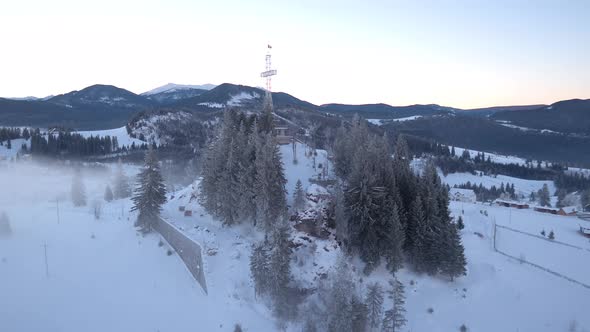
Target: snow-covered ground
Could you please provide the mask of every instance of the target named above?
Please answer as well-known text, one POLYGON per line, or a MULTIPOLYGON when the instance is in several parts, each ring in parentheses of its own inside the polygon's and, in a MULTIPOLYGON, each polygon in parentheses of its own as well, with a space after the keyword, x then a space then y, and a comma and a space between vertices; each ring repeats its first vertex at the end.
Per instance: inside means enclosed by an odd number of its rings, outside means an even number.
MULTIPOLYGON (((129 200, 104 203, 102 219, 95 220, 89 207, 74 208, 68 198, 71 175, 69 170, 53 170, 26 162, 0 164, 0 183, 11 189, 0 191, 0 208, 9 214, 14 233, 9 239, 0 239, 0 330, 15 331, 232 331, 234 323, 240 323, 246 331, 278 331, 264 300, 255 298, 249 274, 250 246, 262 238, 262 233, 247 224, 225 228, 205 212, 193 197, 198 183, 171 194, 162 215, 202 245, 208 292, 206 296, 176 255, 167 256, 168 246, 158 247, 158 235, 138 236, 132 226, 133 215, 128 214, 129 200), (49 278, 45 271, 44 247, 47 243, 49 278), (178 210, 181 205, 194 212, 190 218, 178 210), (60 199, 58 224, 56 197, 60 199)), ((492 244, 494 223, 534 234, 553 230, 557 240, 590 250, 590 241, 576 232, 580 219, 473 203, 450 202, 453 216, 463 215, 465 228, 461 233, 468 264, 468 275, 451 282, 444 278, 417 275, 408 269, 399 270, 398 276, 406 287, 408 324, 402 331, 457 331, 463 323, 472 331, 567 331, 575 321, 578 331, 588 331, 590 327, 590 290, 495 252, 492 244)), ((497 234, 497 247, 516 257, 521 256, 573 278, 588 282, 590 251, 571 253, 548 241, 502 231, 497 234)), ((333 266, 340 251, 332 236, 325 240, 316 240, 294 230, 293 241, 302 245, 294 249, 293 271, 300 286, 311 287, 333 266)), ((307 179, 321 171, 305 154, 305 146, 297 144, 297 164, 292 163, 291 145, 280 146, 288 181, 289 199, 297 179, 301 179, 306 189, 315 190, 307 179)), ((90 203, 102 197, 105 184, 110 181, 111 171, 84 172, 90 203)), ((369 282, 380 282, 385 289, 390 275, 382 266, 368 277, 363 275, 357 261, 354 275, 362 293, 369 282)), ((541 184, 510 178, 503 182, 515 183, 515 188, 537 188, 541 184)), ((325 163, 325 152, 319 150, 315 164, 325 163)), ((301 331, 299 323, 291 323, 287 331, 301 331)), ((137 170, 127 167, 128 175, 137 170)), ((466 182, 466 177, 456 180, 466 182)))
POLYGON ((401 118, 387 119, 368 119, 367 121, 375 125, 381 125, 388 122, 399 122, 412 121, 424 117, 420 115, 415 115, 413 116, 405 117, 401 118))
POLYGON ((20 139, 14 139, 12 140, 11 141, 11 147, 9 150, 7 147, 7 141, 4 141, 2 146, 0 146, 0 160, 5 160, 3 159, 9 160, 15 158, 19 151, 20 151, 23 144, 27 144, 27 148, 31 147, 30 146, 30 140, 20 139))
POLYGON ((265 308, 249 304, 234 298, 233 285, 224 272, 216 269, 214 276, 210 278, 210 294, 206 295, 188 272, 177 254, 167 255, 168 246, 158 247, 160 237, 154 234, 143 237, 137 235, 132 225, 133 216, 128 213, 131 203, 128 199, 103 204, 102 218, 96 221, 91 210, 94 199, 101 200, 105 186, 112 178, 109 171, 93 174, 84 170, 89 205, 85 207, 74 208, 68 197, 72 173, 66 169, 54 170, 28 163, 3 163, 0 169, 0 181, 7 190, 0 191, 0 208, 10 216, 13 233, 11 237, 0 239, 0 331, 11 331, 233 331, 233 324, 240 322, 249 327, 249 331, 272 331, 274 325, 265 308), (45 264, 45 244, 47 248, 48 277, 45 264), (59 223, 57 207, 59 203, 59 223))
POLYGON ((451 173, 446 176, 439 170, 439 175, 444 183, 446 183, 450 186, 464 184, 468 181, 476 185, 482 184, 483 187, 490 188, 494 186, 499 189, 502 183, 505 185, 509 183, 514 185, 516 193, 523 196, 528 197, 531 192, 536 192, 543 187, 544 184, 547 184, 550 193, 554 193, 556 189, 553 181, 529 180, 523 179, 502 175, 493 176, 483 175, 475 175, 468 173, 451 173))
POLYGON ((253 92, 252 93, 242 92, 238 93, 238 94, 231 96, 230 100, 227 103, 228 106, 239 106, 243 103, 242 102, 258 98, 260 98, 260 94, 253 92))
MULTIPOLYGON (((526 165, 526 159, 514 156, 504 155, 489 152, 485 152, 485 158, 487 159, 489 155, 492 162, 502 164, 511 164, 526 165)), ((469 153, 471 158, 476 158, 477 154, 483 152, 476 150, 468 149, 457 147, 455 147, 455 152, 457 156, 461 156, 464 150, 467 150, 469 153)))
POLYGON ((131 146, 133 142, 137 145, 140 145, 144 143, 143 141, 134 138, 130 136, 127 132, 126 127, 119 128, 106 130, 88 131, 79 131, 78 133, 83 136, 87 138, 91 136, 97 136, 102 137, 107 136, 116 137, 120 147, 127 146, 131 146))

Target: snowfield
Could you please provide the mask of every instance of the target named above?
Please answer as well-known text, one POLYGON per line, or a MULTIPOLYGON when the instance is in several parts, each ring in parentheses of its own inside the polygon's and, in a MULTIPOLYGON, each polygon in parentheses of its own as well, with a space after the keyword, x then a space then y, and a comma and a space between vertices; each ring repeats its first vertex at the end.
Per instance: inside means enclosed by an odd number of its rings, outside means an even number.
MULTIPOLYGON (((7 190, 0 191, 0 209, 8 212, 14 233, 9 238, 0 238, 0 331, 233 331, 234 323, 240 323, 246 332, 279 330, 264 300, 255 297, 249 273, 250 246, 263 238, 263 233, 247 224, 226 228, 206 213, 196 200, 198 180, 190 186, 169 194, 162 216, 201 245, 208 290, 206 295, 189 273, 177 254, 167 255, 168 245, 158 246, 161 237, 154 233, 144 237, 137 235, 132 225, 134 215, 128 212, 131 203, 128 199, 104 203, 102 217, 96 221, 91 211, 92 201, 102 199, 105 184, 112 178, 112 170, 84 171, 89 207, 74 208, 68 198, 72 172, 67 169, 52 169, 23 161, 0 163, 0 181, 7 190), (46 243, 49 276, 46 275, 44 251, 46 243), (193 212, 188 218, 179 209, 180 205, 193 212), (55 199, 59 198, 59 224, 55 199)), ((556 239, 584 249, 569 248, 546 240, 504 230, 495 234, 498 249, 584 282, 590 283, 590 241, 577 232, 579 219, 473 203, 450 202, 452 215, 464 217, 465 227, 461 233, 468 265, 468 275, 451 282, 445 278, 418 275, 404 267, 397 275, 406 287, 408 324, 401 331, 458 331, 462 323, 471 331, 567 331, 574 323, 578 331, 590 331, 590 290, 574 283, 495 252, 493 243, 494 223, 536 235, 543 231, 554 231, 556 239)), ((294 277, 301 287, 313 288, 333 266, 341 250, 331 234, 327 239, 317 239, 293 229, 292 239, 299 246, 294 249, 292 268, 294 277)), ((293 163, 292 145, 280 146, 288 181, 287 189, 290 202, 296 180, 300 178, 306 191, 313 192, 325 190, 310 182, 326 165, 326 153, 318 149, 315 164, 308 148, 297 143, 297 163, 293 163)), ((362 275, 362 264, 355 258, 353 276, 363 294, 369 282, 380 282, 384 288, 391 276, 382 266, 369 276, 362 275)), ((539 189, 543 182, 507 178, 504 182, 514 183, 517 190, 539 189)), ((471 179, 465 173, 444 180, 463 183, 471 179)), ((287 331, 302 331, 300 322, 289 323, 287 331)), ((137 168, 128 166, 125 172, 136 174, 137 168)), ((480 181, 493 181, 477 176, 480 181)), ((317 204, 309 201, 308 208, 317 204)))
POLYGON ((493 176, 483 175, 475 175, 468 173, 451 173, 446 176, 439 170, 439 175, 442 181, 452 187, 456 185, 464 184, 469 181, 470 182, 477 185, 482 184, 483 187, 490 188, 494 186, 499 189, 502 183, 505 185, 509 183, 514 184, 516 193, 524 196, 528 198, 531 192, 536 192, 542 188, 544 184, 547 184, 550 193, 554 193, 556 189, 553 181, 529 180, 523 179, 502 175, 493 176))
POLYGON ((106 130, 90 131, 79 131, 78 133, 84 137, 87 138, 91 136, 97 137, 103 137, 107 136, 116 137, 119 145, 121 147, 125 146, 129 147, 134 143, 139 146, 145 142, 134 138, 130 136, 127 132, 126 127, 122 127, 120 128, 106 130))

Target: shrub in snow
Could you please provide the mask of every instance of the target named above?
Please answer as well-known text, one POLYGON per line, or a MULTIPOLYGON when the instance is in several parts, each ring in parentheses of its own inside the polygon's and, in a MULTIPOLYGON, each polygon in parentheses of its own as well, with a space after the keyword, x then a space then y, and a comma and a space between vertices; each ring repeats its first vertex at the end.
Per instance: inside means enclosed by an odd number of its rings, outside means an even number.
POLYGON ((548 236, 548 237, 550 240, 554 240, 555 238, 555 236, 553 230, 551 230, 548 236))
POLYGON ((11 234, 12 232, 11 225, 10 227, 10 222, 8 216, 5 212, 2 212, 0 215, 0 236, 7 236, 11 234))
POLYGON ((541 235, 545 237, 546 235, 546 233, 544 229, 541 231, 541 235))
POLYGON ((108 184, 105 189, 104 199, 105 201, 110 202, 114 199, 114 196, 110 186, 108 184))
POLYGON ((427 312, 431 314, 435 311, 434 310, 431 306, 430 308, 428 308, 427 312))
POLYGON ((170 249, 167 250, 167 255, 170 256, 173 254, 173 251, 170 249))
POLYGON ((242 332, 243 330, 240 324, 236 324, 234 328, 234 332, 242 332))
POLYGON ((162 247, 164 244, 164 242, 160 239, 158 243, 158 247, 162 247))
POLYGON ((467 332, 468 330, 468 329, 464 323, 459 329, 461 332, 467 332))
POLYGON ((457 219, 457 224, 456 224, 458 229, 460 230, 464 229, 464 224, 462 216, 459 216, 458 221, 457 219))

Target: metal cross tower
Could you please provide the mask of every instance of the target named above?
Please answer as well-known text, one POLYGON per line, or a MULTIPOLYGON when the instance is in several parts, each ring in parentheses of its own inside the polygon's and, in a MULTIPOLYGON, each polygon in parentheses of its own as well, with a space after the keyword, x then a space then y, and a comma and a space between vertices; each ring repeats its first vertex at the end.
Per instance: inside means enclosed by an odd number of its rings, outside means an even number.
POLYGON ((271 77, 277 74, 277 70, 271 69, 271 49, 272 49, 271 45, 267 45, 266 64, 266 66, 265 71, 260 74, 262 78, 266 78, 266 93, 270 95, 271 89, 271 77))

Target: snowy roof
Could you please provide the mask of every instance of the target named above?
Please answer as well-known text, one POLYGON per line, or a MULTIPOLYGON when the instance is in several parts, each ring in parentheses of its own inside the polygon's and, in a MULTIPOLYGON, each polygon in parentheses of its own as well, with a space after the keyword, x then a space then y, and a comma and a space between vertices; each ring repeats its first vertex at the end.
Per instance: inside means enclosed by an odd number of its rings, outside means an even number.
POLYGON ((475 192, 473 190, 469 189, 455 188, 451 188, 450 191, 450 193, 454 195, 457 194, 467 195, 472 196, 470 195, 475 196, 475 192))
POLYGON ((517 201, 509 200, 497 199, 493 201, 496 203, 512 204, 521 205, 527 205, 527 203, 525 203, 517 201))
POLYGON ((559 208, 555 208, 546 206, 535 206, 534 209, 548 210, 552 211, 556 211, 556 212, 560 210, 559 208))
POLYGON ((577 207, 573 206, 566 206, 568 207, 563 207, 561 208, 564 212, 568 214, 573 213, 575 213, 577 211, 577 207))

